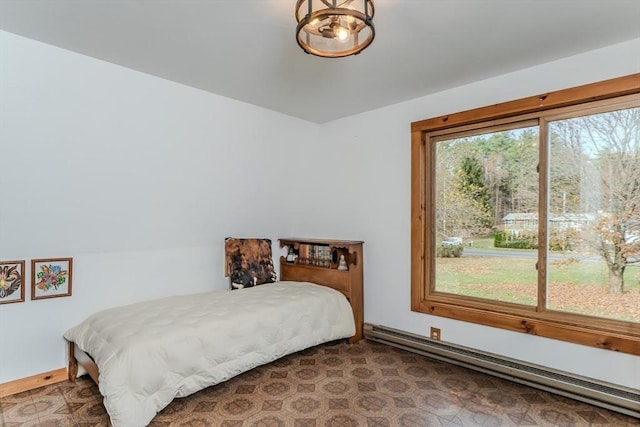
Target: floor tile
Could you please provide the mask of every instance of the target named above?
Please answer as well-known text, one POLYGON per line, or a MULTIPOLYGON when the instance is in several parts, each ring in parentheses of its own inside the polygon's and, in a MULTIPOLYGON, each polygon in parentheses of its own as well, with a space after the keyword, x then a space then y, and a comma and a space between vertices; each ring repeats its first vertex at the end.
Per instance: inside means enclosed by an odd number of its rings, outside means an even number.
MULTIPOLYGON (((356 344, 332 343, 315 347, 257 368, 224 382, 183 398, 177 398, 153 419, 150 427, 382 427, 554 426, 596 426, 623 427, 640 426, 640 421, 615 412, 556 395, 380 344, 364 340, 356 344)), ((67 381, 0 399, 0 422, 3 427, 49 426, 54 427, 82 427, 109 426, 109 419, 97 387, 87 376, 73 382, 67 381)))

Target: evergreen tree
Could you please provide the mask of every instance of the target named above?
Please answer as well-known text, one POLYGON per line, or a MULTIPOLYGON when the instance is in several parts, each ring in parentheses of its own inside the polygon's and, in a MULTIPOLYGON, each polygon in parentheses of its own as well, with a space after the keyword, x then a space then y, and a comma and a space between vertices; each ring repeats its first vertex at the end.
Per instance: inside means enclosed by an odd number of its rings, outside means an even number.
POLYGON ((484 176, 485 172, 482 166, 476 157, 464 156, 461 161, 457 171, 456 182, 458 191, 469 199, 475 208, 472 214, 476 223, 477 232, 489 228, 493 225, 490 217, 491 208, 489 191, 484 176))

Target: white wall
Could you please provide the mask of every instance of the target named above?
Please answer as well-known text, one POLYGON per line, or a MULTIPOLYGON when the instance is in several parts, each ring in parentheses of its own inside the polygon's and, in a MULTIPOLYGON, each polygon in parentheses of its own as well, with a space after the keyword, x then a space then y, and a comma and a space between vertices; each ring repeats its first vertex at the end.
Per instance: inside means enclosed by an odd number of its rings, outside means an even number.
POLYGON ((318 126, 12 35, 0 31, 0 201, 0 260, 74 256, 73 297, 0 305, 0 354, 0 383, 63 367, 66 359, 62 332, 96 309, 173 293, 198 292, 227 285, 222 276, 222 243, 225 236, 301 236, 365 240, 365 321, 426 335, 430 325, 440 327, 445 340, 640 389, 640 358, 410 312, 410 122, 640 71, 640 39, 318 126))
POLYGON ((283 191, 289 175, 299 175, 297 168, 307 140, 314 140, 318 126, 264 109, 248 105, 6 33, 0 32, 0 243, 0 260, 27 259, 41 258, 73 256, 74 262, 72 297, 32 301, 27 287, 27 302, 0 305, 0 383, 65 367, 64 331, 97 309, 170 294, 198 292, 228 286, 223 274, 223 241, 226 236, 276 238, 290 235, 294 227, 288 220, 289 212, 295 212, 296 195, 283 191))
MULTIPOLYGON (((345 234, 365 241, 365 321, 427 336, 430 325, 441 328, 443 340, 635 388, 640 390, 640 357, 583 346, 411 312, 410 307, 410 126, 411 122, 634 73, 640 72, 640 39, 505 75, 333 122, 322 126, 323 148, 315 148, 314 156, 318 168, 332 168, 333 172, 329 187, 342 187, 342 192, 334 191, 329 199, 337 203, 342 209, 326 210, 323 217, 316 217, 300 227, 314 234, 345 234)), ((309 201, 309 210, 321 210, 326 199, 309 201)))

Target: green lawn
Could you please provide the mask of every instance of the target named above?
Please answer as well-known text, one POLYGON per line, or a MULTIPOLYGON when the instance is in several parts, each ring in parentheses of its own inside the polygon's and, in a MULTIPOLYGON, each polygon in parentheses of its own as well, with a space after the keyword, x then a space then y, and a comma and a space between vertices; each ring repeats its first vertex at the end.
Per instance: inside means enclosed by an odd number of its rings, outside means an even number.
POLYGON ((483 237, 481 238, 473 239, 473 247, 479 249, 494 249, 494 241, 493 237, 483 237))
MULTIPOLYGON (((625 293, 621 295, 612 295, 608 293, 608 270, 604 262, 582 261, 566 263, 551 263, 548 273, 549 281, 549 307, 565 311, 640 321, 640 266, 628 266, 625 271, 625 293)), ((537 272, 535 268, 535 260, 528 259, 489 257, 476 257, 467 255, 460 258, 436 258, 436 289, 443 292, 535 306, 537 298, 537 272)), ((479 247, 474 240, 474 248, 479 247)))
MULTIPOLYGON (((460 258, 437 258, 437 273, 441 283, 456 284, 467 284, 490 285, 496 284, 496 277, 503 283, 507 282, 512 285, 528 286, 537 284, 537 272, 535 268, 535 260, 511 258, 464 256, 460 258)), ((604 262, 575 262, 565 265, 557 265, 552 262, 549 271, 549 281, 566 283, 578 286, 592 285, 601 286, 608 286, 608 270, 604 262)), ((624 278, 625 282, 625 290, 640 289, 640 266, 634 265, 626 267, 624 278)))
POLYGON ((444 292, 525 304, 530 305, 535 304, 537 273, 535 269, 535 261, 520 259, 506 261, 496 257, 476 257, 464 256, 460 258, 436 258, 436 290, 444 292))

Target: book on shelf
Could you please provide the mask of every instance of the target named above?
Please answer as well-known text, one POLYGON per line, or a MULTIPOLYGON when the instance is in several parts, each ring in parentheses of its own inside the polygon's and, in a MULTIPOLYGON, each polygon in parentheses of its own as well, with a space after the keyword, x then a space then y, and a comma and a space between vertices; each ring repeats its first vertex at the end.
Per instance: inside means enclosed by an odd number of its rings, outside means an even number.
POLYGON ((332 256, 331 249, 328 245, 299 244, 298 249, 298 257, 296 260, 296 264, 301 264, 317 266, 328 268, 330 268, 332 263, 332 256))

